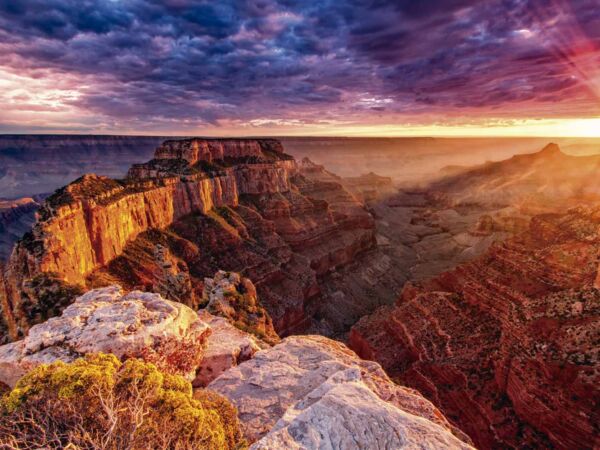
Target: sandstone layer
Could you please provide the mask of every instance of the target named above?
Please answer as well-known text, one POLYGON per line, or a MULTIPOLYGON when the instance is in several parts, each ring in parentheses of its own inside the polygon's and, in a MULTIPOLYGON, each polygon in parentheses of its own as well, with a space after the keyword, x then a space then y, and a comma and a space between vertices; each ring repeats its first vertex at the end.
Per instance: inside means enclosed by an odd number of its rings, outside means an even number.
POLYGON ((51 277, 66 284, 94 287, 117 283, 128 289, 154 290, 196 308, 203 289, 203 280, 221 269, 238 272, 253 280, 263 303, 272 318, 276 330, 283 334, 307 329, 319 314, 322 296, 319 280, 331 272, 354 261, 359 254, 373 248, 375 244, 373 219, 361 204, 339 183, 312 179, 301 173, 292 157, 284 153, 281 144, 275 140, 223 139, 191 139, 167 142, 156 148, 154 160, 131 167, 127 180, 119 181, 89 174, 51 195, 40 210, 37 224, 16 246, 6 269, 4 315, 12 338, 23 335, 34 322, 24 306, 33 299, 24 295, 26 283, 37 277, 51 277))
POLYGON ((253 358, 225 372, 207 387, 225 396, 237 406, 245 435, 251 441, 257 441, 252 448, 349 448, 362 445, 369 448, 447 448, 469 448, 468 439, 458 430, 452 427, 438 410, 414 390, 398 386, 392 382, 378 364, 361 360, 344 345, 320 336, 289 337, 274 347, 256 353, 253 358))
POLYGON ((141 358, 154 363, 166 371, 181 374, 192 380, 200 363, 210 330, 209 325, 200 319, 194 311, 182 304, 165 300, 157 294, 135 291, 125 295, 118 285, 87 292, 64 310, 61 315, 31 328, 25 339, 0 347, 0 381, 13 386, 22 375, 37 365, 58 360, 70 362, 88 353, 111 353, 122 359, 133 357, 141 358))
POLYGON ((593 448, 599 446, 598 417, 599 385, 600 293, 597 278, 600 249, 600 209, 580 207, 566 213, 535 216, 528 231, 502 243, 496 243, 480 258, 425 282, 406 285, 395 305, 382 308, 353 327, 349 340, 350 345, 360 356, 380 362, 389 374, 401 383, 418 389, 435 404, 481 448, 593 448))

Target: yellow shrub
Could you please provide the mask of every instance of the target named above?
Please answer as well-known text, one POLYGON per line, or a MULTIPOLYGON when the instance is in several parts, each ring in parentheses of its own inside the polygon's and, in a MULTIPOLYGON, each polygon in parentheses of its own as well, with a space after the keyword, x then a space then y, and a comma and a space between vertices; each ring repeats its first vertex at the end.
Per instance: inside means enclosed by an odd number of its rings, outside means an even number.
POLYGON ((70 444, 80 448, 133 449, 192 449, 237 449, 245 446, 239 428, 236 410, 226 399, 208 391, 197 391, 193 396, 191 384, 179 376, 162 373, 152 364, 131 358, 122 364, 114 355, 89 355, 70 364, 59 362, 39 366, 23 377, 17 384, 0 402, 0 447, 25 448, 47 447, 60 448, 70 444))

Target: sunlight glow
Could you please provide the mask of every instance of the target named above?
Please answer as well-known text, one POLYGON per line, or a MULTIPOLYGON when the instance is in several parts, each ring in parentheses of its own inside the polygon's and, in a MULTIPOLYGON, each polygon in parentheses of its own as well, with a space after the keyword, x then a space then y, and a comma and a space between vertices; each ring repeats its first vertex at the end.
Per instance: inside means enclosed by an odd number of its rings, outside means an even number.
POLYGON ((600 118, 593 118, 589 119, 558 119, 528 120, 515 121, 509 124, 486 122, 480 124, 458 125, 438 125, 406 126, 389 124, 383 125, 353 125, 348 127, 342 126, 326 132, 327 135, 371 136, 447 136, 467 137, 472 136, 484 137, 488 136, 527 137, 547 136, 556 137, 600 137, 600 118))

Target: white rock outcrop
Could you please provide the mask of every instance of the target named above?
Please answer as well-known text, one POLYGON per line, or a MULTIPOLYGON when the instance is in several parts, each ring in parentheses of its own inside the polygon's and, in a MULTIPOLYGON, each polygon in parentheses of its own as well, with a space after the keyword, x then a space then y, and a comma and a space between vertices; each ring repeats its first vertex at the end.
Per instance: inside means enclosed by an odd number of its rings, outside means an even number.
POLYGON ((198 318, 198 314, 185 305, 166 300, 158 294, 134 291, 124 295, 120 286, 111 286, 90 291, 79 297, 63 311, 62 315, 32 327, 25 339, 0 347, 0 381, 12 386, 25 373, 37 365, 58 360, 69 362, 85 354, 98 352, 113 353, 119 358, 138 357, 154 363, 166 370, 183 375, 192 380, 202 357, 207 339, 210 334, 210 326, 198 318))
MULTIPOLYGON (((243 279, 239 273, 220 270, 215 273, 214 278, 204 278, 203 298, 207 303, 207 309, 215 312, 225 317, 234 316, 236 313, 235 308, 230 304, 229 297, 234 296, 239 294, 239 290, 242 280, 250 280, 243 279)), ((249 286, 252 295, 256 298, 256 292, 253 284, 249 283, 243 287, 249 286)))
POLYGON ((362 360, 343 344, 320 336, 292 336, 269 349, 257 352, 252 359, 228 370, 207 387, 228 398, 238 409, 244 433, 255 449, 278 448, 300 449, 391 448, 470 448, 468 437, 450 425, 439 410, 417 392, 394 384, 377 363, 362 360))
POLYGON ((250 334, 242 331, 231 325, 227 319, 212 315, 205 311, 199 313, 200 319, 207 323, 211 329, 211 334, 208 338, 205 352, 193 382, 193 387, 204 387, 227 370, 253 357, 254 354, 262 348, 267 348, 270 346, 250 334))
POLYGON ((336 373, 288 410, 269 433, 251 446, 251 450, 284 449, 321 449, 325 450, 344 449, 417 449, 422 450, 467 449, 471 447, 440 426, 422 417, 407 412, 383 400, 364 384, 359 368, 351 368, 336 373))

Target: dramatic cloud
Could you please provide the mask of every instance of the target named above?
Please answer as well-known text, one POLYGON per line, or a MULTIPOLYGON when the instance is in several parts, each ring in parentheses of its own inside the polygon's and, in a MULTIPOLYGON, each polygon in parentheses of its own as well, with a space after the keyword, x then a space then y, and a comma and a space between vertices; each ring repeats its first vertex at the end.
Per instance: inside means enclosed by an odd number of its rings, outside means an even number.
POLYGON ((0 125, 3 130, 37 129, 156 132, 238 131, 258 135, 262 130, 317 129, 340 125, 404 123, 412 125, 467 123, 473 120, 591 118, 600 116, 600 9, 596 0, 448 0, 426 1, 301 0, 209 1, 179 0, 0 0, 0 125))

